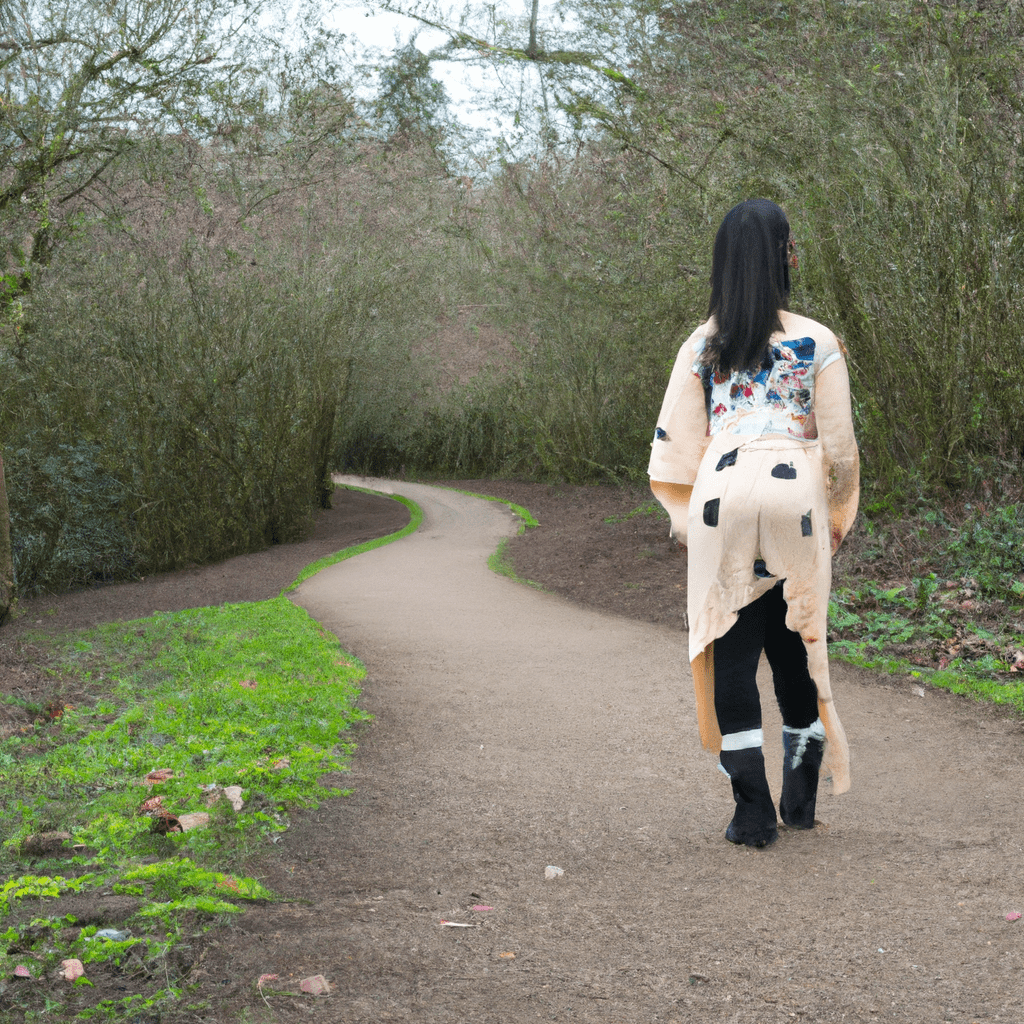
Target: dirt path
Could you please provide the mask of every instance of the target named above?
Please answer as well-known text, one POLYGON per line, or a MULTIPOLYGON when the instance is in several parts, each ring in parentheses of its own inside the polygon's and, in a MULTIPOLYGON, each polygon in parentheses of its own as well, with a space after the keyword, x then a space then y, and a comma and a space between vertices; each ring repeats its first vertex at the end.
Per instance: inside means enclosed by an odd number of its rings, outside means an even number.
MULTIPOLYGON (((822 826, 810 833, 787 833, 767 852, 733 847, 722 838, 732 808, 728 783, 697 739, 684 634, 587 610, 490 573, 485 559, 516 526, 504 506, 421 485, 379 483, 420 503, 426 518, 417 534, 327 569, 300 587, 296 598, 369 668, 362 704, 377 717, 360 738, 347 800, 331 801, 287 832, 267 882, 284 895, 313 902, 254 909, 205 956, 208 978, 252 979, 267 972, 323 973, 336 988, 313 1008, 279 996, 266 1020, 338 1022, 725 1021, 1021 1021, 1024 921, 1008 923, 1006 912, 1024 909, 1021 727, 940 693, 885 685, 835 664, 834 689, 853 752, 853 792, 818 800, 822 826), (545 880, 546 865, 564 868, 562 879, 545 880), (474 924, 472 928, 442 927, 441 920, 474 924)), ((780 722, 765 700, 769 778, 777 794, 781 767, 780 722)), ((249 988, 252 1020, 266 1010, 249 988)))

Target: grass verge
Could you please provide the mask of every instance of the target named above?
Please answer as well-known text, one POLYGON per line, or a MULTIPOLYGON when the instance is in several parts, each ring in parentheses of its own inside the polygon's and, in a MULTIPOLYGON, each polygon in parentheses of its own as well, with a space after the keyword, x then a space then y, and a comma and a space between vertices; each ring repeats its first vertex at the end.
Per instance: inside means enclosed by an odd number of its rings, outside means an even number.
MULTIPOLYGON (((491 570, 516 582, 541 591, 545 590, 544 585, 518 575, 513 561, 507 552, 508 538, 503 538, 495 551, 488 558, 488 566, 491 570)), ((508 500, 489 495, 466 491, 455 488, 444 488, 476 498, 505 504, 519 520, 517 535, 523 534, 525 530, 539 525, 537 520, 529 510, 508 500)))
MULTIPOLYGON (((190 994, 177 960, 177 948, 255 901, 276 898, 257 880, 243 874, 245 860, 288 828, 289 811, 319 804, 325 774, 345 772, 354 746, 346 737, 353 725, 369 718, 356 704, 364 668, 306 613, 282 595, 269 601, 188 610, 33 640, 45 651, 61 697, 20 709, 23 726, 0 740, 0 856, 6 880, 0 888, 0 1004, 12 1019, 131 1021, 186 1008, 190 994), (59 973, 64 960, 80 960, 86 972, 71 985, 59 973), (98 899, 110 895, 121 897, 117 919, 98 899), (110 992, 128 988, 132 995, 109 999, 110 992)), ((408 534, 423 520, 419 506, 400 498, 413 514, 408 528, 336 554, 307 567, 290 590, 319 569, 408 534)), ((26 703, 14 694, 4 696, 8 704, 26 703)))
POLYGON ((363 553, 385 545, 415 532, 422 523, 423 513, 417 504, 409 499, 397 494, 384 495, 380 492, 369 489, 345 485, 347 489, 392 498, 407 507, 410 512, 410 522, 402 529, 384 537, 371 540, 325 557, 313 563, 301 572, 295 581, 286 588, 284 593, 288 593, 297 588, 300 584, 326 567, 363 553))

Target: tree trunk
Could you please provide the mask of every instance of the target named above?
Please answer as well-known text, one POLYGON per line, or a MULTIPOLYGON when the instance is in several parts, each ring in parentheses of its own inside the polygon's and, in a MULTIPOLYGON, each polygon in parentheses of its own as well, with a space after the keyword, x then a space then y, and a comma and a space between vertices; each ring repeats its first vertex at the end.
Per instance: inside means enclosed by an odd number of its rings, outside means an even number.
POLYGON ((537 45, 536 38, 539 0, 533 0, 532 7, 529 30, 529 41, 527 51, 527 55, 532 59, 536 59, 537 55, 537 45))

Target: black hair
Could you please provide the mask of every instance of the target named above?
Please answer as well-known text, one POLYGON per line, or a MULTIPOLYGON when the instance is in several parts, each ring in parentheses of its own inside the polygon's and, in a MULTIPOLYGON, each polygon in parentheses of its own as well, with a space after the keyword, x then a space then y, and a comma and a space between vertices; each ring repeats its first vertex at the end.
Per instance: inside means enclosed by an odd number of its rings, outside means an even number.
POLYGON ((701 361, 722 374, 742 369, 756 370, 763 364, 768 354, 768 341, 773 332, 782 329, 779 311, 787 308, 790 289, 788 250, 791 230, 785 214, 775 203, 762 199, 743 201, 728 212, 718 230, 713 251, 709 315, 714 317, 714 333, 706 342, 701 361))

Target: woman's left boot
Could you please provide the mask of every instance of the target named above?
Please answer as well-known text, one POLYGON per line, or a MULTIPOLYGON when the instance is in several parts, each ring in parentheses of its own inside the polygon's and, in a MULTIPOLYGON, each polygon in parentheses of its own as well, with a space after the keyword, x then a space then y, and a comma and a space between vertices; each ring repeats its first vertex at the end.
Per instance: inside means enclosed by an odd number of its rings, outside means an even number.
POLYGON ((722 749, 719 762, 731 781, 736 807, 735 814, 726 831, 726 839, 735 844, 756 847, 765 847, 774 843, 778 836, 776 812, 766 778, 763 754, 760 746, 733 750, 722 749))
POLYGON ((823 726, 819 718, 807 728, 797 729, 787 726, 783 726, 783 738, 784 752, 782 796, 780 802, 780 814, 784 824, 797 829, 810 829, 814 827, 817 789, 824 750, 825 734, 823 726))

